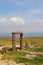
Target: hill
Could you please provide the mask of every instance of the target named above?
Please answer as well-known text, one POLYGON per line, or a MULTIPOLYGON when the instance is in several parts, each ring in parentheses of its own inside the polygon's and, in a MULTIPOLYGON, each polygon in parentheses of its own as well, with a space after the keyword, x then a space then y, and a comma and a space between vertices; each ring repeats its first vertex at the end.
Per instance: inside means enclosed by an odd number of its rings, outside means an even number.
MULTIPOLYGON (((23 37, 43 37, 43 33, 35 32, 30 32, 26 33, 23 33, 23 37)), ((12 37, 12 34, 10 33, 0 33, 0 38, 2 38, 6 37, 4 38, 9 37, 7 38, 12 37)), ((19 35, 16 35, 16 37, 19 37, 19 35)))

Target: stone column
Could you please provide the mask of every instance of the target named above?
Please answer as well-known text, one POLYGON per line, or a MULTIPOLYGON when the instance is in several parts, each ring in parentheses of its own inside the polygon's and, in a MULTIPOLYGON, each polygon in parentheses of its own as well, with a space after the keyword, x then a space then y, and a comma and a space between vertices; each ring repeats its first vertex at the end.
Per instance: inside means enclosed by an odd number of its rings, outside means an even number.
POLYGON ((12 33, 12 49, 15 50, 15 35, 16 34, 12 33))
POLYGON ((22 41, 23 37, 23 34, 21 32, 20 37, 20 50, 22 50, 22 46, 23 40, 22 41))
POLYGON ((3 47, 2 50, 2 54, 6 54, 7 52, 5 47, 3 47))

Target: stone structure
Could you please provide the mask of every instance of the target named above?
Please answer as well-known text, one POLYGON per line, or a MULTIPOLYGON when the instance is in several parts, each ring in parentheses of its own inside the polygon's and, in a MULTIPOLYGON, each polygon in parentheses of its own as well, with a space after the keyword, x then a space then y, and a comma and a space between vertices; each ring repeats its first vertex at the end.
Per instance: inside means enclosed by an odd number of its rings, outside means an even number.
POLYGON ((2 54, 6 54, 6 48, 4 46, 2 49, 2 54))
POLYGON ((29 48, 28 43, 26 40, 25 47, 27 50, 29 48))
POLYGON ((18 49, 22 50, 22 46, 23 40, 22 42, 23 34, 22 32, 12 32, 12 49, 15 50, 16 49, 15 42, 15 36, 16 34, 20 34, 20 48, 18 49))

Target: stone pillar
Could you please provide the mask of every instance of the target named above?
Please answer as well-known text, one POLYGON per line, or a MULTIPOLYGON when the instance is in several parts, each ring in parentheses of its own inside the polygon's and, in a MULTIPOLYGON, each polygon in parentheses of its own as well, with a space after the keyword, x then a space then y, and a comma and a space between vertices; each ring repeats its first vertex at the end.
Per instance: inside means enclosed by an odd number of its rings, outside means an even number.
POLYGON ((23 40, 22 41, 23 37, 23 34, 21 32, 20 37, 20 50, 22 50, 22 46, 23 40))
POLYGON ((16 34, 12 33, 12 49, 15 50, 15 35, 16 34))
POLYGON ((28 47, 28 42, 26 41, 25 46, 26 50, 28 47))
POLYGON ((4 46, 2 49, 2 54, 6 54, 6 48, 4 46))

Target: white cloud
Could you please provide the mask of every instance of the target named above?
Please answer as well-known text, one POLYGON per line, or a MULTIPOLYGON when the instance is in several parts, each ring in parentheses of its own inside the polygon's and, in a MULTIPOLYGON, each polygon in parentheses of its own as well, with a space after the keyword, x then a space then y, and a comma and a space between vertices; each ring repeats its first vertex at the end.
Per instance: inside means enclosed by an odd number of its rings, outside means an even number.
POLYGON ((36 20, 32 20, 32 22, 41 23, 42 24, 43 23, 43 19, 34 19, 36 20))
POLYGON ((1 17, 0 20, 0 24, 11 24, 20 25, 24 25, 25 23, 25 22, 22 18, 18 17, 14 17, 8 18, 1 17))
POLYGON ((25 23, 25 22, 22 18, 18 17, 19 18, 15 17, 11 17, 9 20, 9 22, 19 25, 17 24, 21 24, 24 25, 25 23))
POLYGON ((40 14, 40 10, 36 9, 34 9, 30 12, 33 14, 40 14))
POLYGON ((5 23, 6 22, 6 18, 1 17, 0 19, 0 23, 5 23))
POLYGON ((30 9, 32 10, 28 10, 27 13, 31 15, 34 15, 42 13, 41 12, 41 10, 37 9, 30 9))
POLYGON ((30 27, 32 24, 32 27, 35 26, 33 27, 37 26, 35 27, 39 26, 40 28, 40 25, 43 25, 43 19, 32 19, 34 20, 30 19, 32 20, 28 20, 28 23, 30 27))

